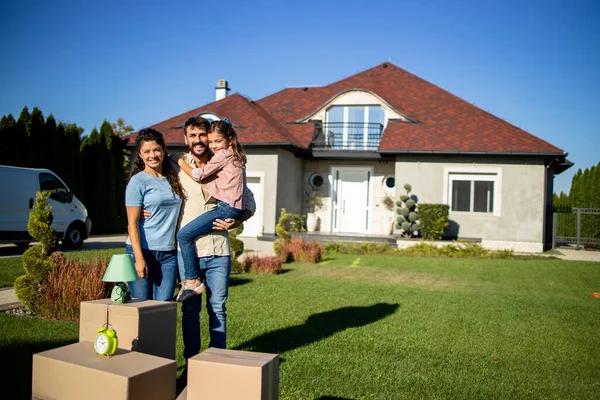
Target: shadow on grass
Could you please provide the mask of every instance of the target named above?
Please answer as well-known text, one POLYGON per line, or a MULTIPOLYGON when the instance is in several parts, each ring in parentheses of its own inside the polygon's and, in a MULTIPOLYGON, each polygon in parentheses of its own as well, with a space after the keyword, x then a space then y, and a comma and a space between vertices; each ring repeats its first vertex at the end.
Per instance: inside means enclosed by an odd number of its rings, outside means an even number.
POLYGON ((276 354, 280 354, 321 340, 349 328, 364 326, 382 319, 394 313, 400 304, 379 303, 374 305, 362 307, 357 306, 345 307, 312 315, 308 318, 304 324, 289 327, 265 333, 235 347, 236 350, 248 350, 276 354))
POLYGON ((231 277, 230 275, 229 285, 230 287, 237 286, 241 286, 245 284, 251 283, 253 281, 252 279, 236 277, 232 275, 231 277))
POLYGON ((1 363, 0 370, 1 381, 5 383, 3 390, 12 392, 9 398, 14 399, 31 399, 33 355, 37 353, 71 344, 77 341, 69 340, 62 341, 54 341, 30 343, 24 343, 7 345, 0 347, 0 358, 3 362, 1 363))

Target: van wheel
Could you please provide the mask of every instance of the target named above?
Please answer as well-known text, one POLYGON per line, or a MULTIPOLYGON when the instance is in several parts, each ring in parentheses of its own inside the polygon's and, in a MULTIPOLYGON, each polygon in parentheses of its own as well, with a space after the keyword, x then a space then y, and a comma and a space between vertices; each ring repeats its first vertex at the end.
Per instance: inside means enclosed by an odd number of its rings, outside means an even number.
POLYGON ((82 247, 84 239, 83 238, 83 227, 78 224, 75 224, 70 226, 66 233, 65 237, 62 241, 63 247, 67 249, 78 249, 82 247))

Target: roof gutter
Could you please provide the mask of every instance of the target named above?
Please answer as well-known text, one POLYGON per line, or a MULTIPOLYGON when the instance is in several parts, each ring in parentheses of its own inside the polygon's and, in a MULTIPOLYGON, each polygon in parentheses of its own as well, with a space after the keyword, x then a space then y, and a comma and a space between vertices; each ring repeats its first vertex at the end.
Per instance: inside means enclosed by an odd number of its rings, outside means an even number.
POLYGON ((379 152, 383 154, 451 154, 480 155, 508 155, 531 156, 550 156, 554 157, 559 156, 563 156, 565 157, 569 154, 565 152, 534 152, 500 151, 499 152, 493 151, 460 151, 438 150, 384 150, 379 152))

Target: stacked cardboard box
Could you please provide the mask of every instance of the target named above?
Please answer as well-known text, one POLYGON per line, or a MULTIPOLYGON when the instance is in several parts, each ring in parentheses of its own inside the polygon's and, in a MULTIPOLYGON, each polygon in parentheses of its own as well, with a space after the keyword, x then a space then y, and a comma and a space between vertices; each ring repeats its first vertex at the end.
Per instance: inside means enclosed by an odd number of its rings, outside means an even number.
POLYGON ((188 360, 187 395, 187 400, 274 400, 278 399, 279 381, 279 358, 277 354, 229 350, 210 348, 188 360))
MULTIPOLYGON (((116 305, 109 299, 81 302, 80 331, 80 342, 34 355, 32 395, 35 399, 70 399, 159 400, 175 398, 176 373, 175 351, 176 333, 176 303, 135 300, 129 303, 116 305), (107 320, 107 311, 109 323, 117 333, 119 350, 111 358, 96 354, 93 343, 98 330, 107 320)), ((279 356, 274 354, 209 348, 188 361, 188 386, 176 400, 235 400, 278 400, 279 382, 279 356)))
POLYGON ((33 358, 32 395, 33 399, 90 400, 171 400, 175 398, 176 390, 176 362, 168 359, 119 349, 113 357, 100 356, 96 353, 92 342, 84 341, 35 354, 33 358))
POLYGON ((119 348, 171 359, 175 359, 176 346, 177 304, 172 302, 166 302, 150 300, 136 300, 123 304, 113 304, 110 299, 81 302, 80 310, 79 341, 93 341, 99 328, 106 322, 108 313, 108 320, 117 334, 119 348))

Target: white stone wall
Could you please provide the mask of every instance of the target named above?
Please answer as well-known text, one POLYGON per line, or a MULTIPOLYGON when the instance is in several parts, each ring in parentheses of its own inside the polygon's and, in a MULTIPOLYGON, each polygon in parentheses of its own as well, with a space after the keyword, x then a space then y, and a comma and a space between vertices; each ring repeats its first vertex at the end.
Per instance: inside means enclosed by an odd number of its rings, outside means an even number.
POLYGON ((526 242, 504 241, 482 240, 481 244, 485 249, 492 250, 513 250, 514 252, 525 253, 539 253, 543 252, 543 243, 539 242, 526 242))
MULTIPOLYGON (((479 243, 485 250, 511 250, 518 253, 539 253, 543 252, 543 243, 529 242, 503 241, 483 240, 479 243)), ((398 249, 404 249, 422 243, 439 247, 450 245, 459 245, 461 242, 453 241, 433 241, 411 240, 403 240, 401 239, 396 241, 398 249)))

